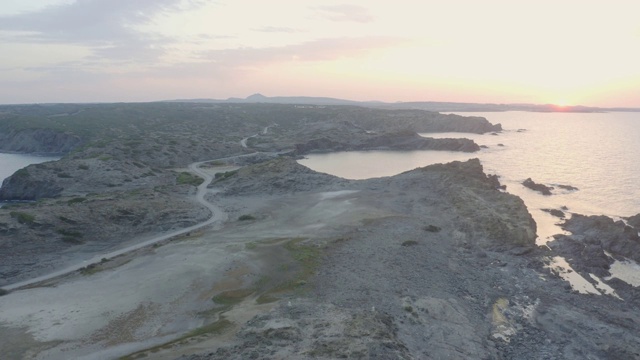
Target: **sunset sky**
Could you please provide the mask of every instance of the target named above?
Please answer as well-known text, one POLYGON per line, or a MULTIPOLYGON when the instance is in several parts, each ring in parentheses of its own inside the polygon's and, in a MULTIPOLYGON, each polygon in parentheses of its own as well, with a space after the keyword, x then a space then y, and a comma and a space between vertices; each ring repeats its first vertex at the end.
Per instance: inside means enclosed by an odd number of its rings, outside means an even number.
POLYGON ((151 101, 168 99, 245 97, 258 92, 268 96, 326 96, 356 100, 407 101, 446 101, 492 103, 550 103, 576 105, 640 107, 640 3, 636 0, 583 1, 571 0, 502 1, 494 0, 391 1, 245 0, 3 0, 0 9, 0 103, 151 101))

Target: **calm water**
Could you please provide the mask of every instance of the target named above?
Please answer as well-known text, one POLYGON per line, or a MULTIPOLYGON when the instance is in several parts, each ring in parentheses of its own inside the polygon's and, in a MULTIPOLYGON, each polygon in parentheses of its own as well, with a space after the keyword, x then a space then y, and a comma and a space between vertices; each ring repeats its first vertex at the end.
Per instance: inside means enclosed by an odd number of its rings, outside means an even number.
POLYGON ((474 157, 479 157, 487 173, 500 175, 502 183, 507 185, 507 191, 523 198, 539 227, 539 237, 543 239, 560 231, 554 224, 557 219, 542 211, 541 208, 559 208, 566 205, 570 211, 588 215, 602 214, 614 217, 628 216, 640 213, 640 187, 637 180, 640 176, 640 113, 598 113, 588 114, 504 112, 500 113, 462 113, 462 115, 485 116, 491 123, 502 123, 504 131, 497 136, 453 133, 422 135, 437 137, 467 137, 488 148, 472 154, 429 151, 401 152, 389 152, 377 151, 310 155, 299 163, 316 170, 347 178, 356 179, 393 175, 420 166, 455 160, 464 160, 474 157), (543 196, 524 187, 519 183, 529 177, 539 183, 572 185, 580 189, 573 192, 556 189, 553 196, 543 196))
MULTIPOLYGON (((0 153, 0 184, 8 177, 14 173, 14 172, 31 164, 40 163, 48 161, 58 160, 60 157, 53 157, 39 156, 20 154, 12 154, 0 153)), ((0 201, 0 207, 2 204, 0 201)))

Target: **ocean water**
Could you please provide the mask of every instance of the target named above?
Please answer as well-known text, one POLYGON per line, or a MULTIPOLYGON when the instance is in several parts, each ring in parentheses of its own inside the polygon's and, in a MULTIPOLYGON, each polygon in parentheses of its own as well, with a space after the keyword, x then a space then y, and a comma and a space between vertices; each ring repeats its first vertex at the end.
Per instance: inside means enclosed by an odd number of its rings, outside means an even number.
MULTIPOLYGON (((0 184, 8 177, 12 175, 14 172, 31 164, 39 163, 58 160, 61 157, 39 156, 23 154, 16 154, 0 153, 0 184)), ((0 208, 2 204, 0 201, 0 208)))
POLYGON ((463 115, 483 116, 493 123, 502 123, 504 131, 498 135, 484 134, 438 133, 421 135, 436 137, 471 138, 479 144, 488 146, 479 152, 470 154, 430 151, 395 152, 375 151, 308 155, 300 163, 315 170, 351 179, 360 179, 392 175, 421 166, 458 160, 465 160, 476 157, 480 159, 486 173, 500 175, 500 181, 507 186, 507 191, 522 198, 538 225, 539 244, 546 242, 551 235, 562 232, 556 224, 558 219, 541 210, 547 208, 569 207, 569 212, 591 215, 601 214, 616 218, 634 215, 640 212, 640 120, 640 113, 567 113, 492 112, 488 113, 459 113, 463 115), (569 191, 556 188, 551 196, 544 196, 521 185, 522 181, 530 177, 537 183, 570 185, 580 189, 576 191, 569 191))

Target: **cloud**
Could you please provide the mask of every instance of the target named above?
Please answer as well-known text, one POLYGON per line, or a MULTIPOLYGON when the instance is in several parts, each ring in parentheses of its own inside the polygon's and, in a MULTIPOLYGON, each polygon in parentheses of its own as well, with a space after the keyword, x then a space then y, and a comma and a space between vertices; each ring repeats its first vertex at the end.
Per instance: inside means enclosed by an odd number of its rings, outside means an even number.
POLYGON ((251 30, 258 32, 275 33, 296 33, 301 31, 292 28, 284 27, 264 26, 265 27, 255 28, 251 30))
POLYGON ((347 21, 363 23, 367 23, 374 20, 367 8, 358 5, 342 4, 343 5, 323 6, 315 7, 315 9, 319 11, 319 15, 324 18, 334 21, 347 21))
POLYGON ((73 3, 47 7, 37 11, 0 17, 0 31, 4 32, 5 39, 17 42, 36 43, 67 44, 87 46, 94 49, 95 57, 137 58, 146 59, 162 53, 157 49, 161 45, 172 42, 172 38, 143 32, 135 28, 149 22, 156 16, 169 12, 182 11, 203 5, 204 1, 198 0, 78 0, 73 3))
POLYGON ((375 49, 386 48, 398 45, 406 40, 398 38, 370 36, 370 37, 320 39, 303 43, 278 47, 260 48, 246 48, 230 49, 207 51, 201 55, 201 59, 215 63, 219 65, 235 67, 242 66, 257 66, 277 62, 300 61, 329 61, 347 57, 354 57, 375 49))

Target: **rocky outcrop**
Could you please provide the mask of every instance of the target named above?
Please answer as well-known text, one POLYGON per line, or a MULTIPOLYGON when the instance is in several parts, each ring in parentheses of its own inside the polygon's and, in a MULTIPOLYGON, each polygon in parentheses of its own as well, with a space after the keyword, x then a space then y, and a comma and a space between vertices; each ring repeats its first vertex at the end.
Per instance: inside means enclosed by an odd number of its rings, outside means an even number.
POLYGON ((295 144, 295 150, 296 154, 304 154, 316 152, 352 151, 373 150, 399 150, 403 151, 416 150, 438 150, 451 151, 472 152, 479 151, 480 147, 472 140, 463 138, 447 138, 439 139, 423 137, 412 131, 399 131, 401 132, 386 133, 378 135, 372 135, 363 139, 356 138, 349 142, 340 142, 325 137, 311 140, 303 144, 295 144))
POLYGON ((82 139, 76 135, 43 128, 44 129, 35 129, 11 130, 0 134, 0 151, 7 152, 29 153, 42 154, 65 154, 76 148, 82 143, 82 139))
POLYGON ((442 114, 434 112, 419 110, 392 110, 381 112, 380 110, 368 109, 359 109, 348 114, 344 114, 342 118, 347 119, 351 122, 365 129, 379 131, 396 131, 399 129, 404 129, 419 133, 438 132, 452 132, 475 133, 480 134, 490 132, 498 132, 503 130, 500 124, 491 124, 486 118, 482 117, 471 116, 467 117, 454 114, 442 114))
POLYGON ((122 161, 105 157, 86 159, 76 159, 64 158, 58 161, 36 164, 31 165, 18 171, 4 181, 0 190, 0 200, 8 201, 23 200, 36 200, 61 196, 82 196, 92 193, 104 193, 148 188, 154 186, 171 185, 175 183, 176 177, 175 173, 154 168, 135 161, 122 161))
POLYGON ((383 313, 368 311, 350 312, 331 305, 296 301, 296 304, 288 305, 283 304, 267 314, 258 316, 249 321, 244 328, 237 336, 237 345, 217 349, 217 351, 206 354, 179 357, 180 360, 209 360, 218 359, 222 360, 265 359, 303 359, 307 358, 324 359, 358 358, 371 359, 409 359, 411 356, 406 346, 398 338, 397 329, 391 316, 383 313))
POLYGON ((608 275, 609 264, 613 263, 613 259, 606 255, 605 251, 618 258, 628 258, 640 262, 640 239, 637 229, 628 226, 622 221, 616 221, 606 216, 587 216, 575 214, 561 226, 572 235, 557 235, 555 240, 547 244, 554 250, 568 258, 571 264, 579 270, 593 273, 599 276, 604 276, 608 275))
POLYGON ((554 187, 549 187, 543 184, 539 184, 534 182, 531 178, 527 178, 526 180, 522 182, 522 185, 532 190, 539 192, 544 195, 552 195, 551 191, 554 187))
POLYGON ((553 216, 563 219, 565 218, 565 214, 562 210, 556 209, 542 209, 542 211, 546 212, 552 215, 553 216))
POLYGON ((226 195, 274 194, 295 193, 306 191, 317 191, 330 190, 337 187, 346 186, 352 182, 332 175, 317 172, 297 163, 292 157, 282 157, 263 163, 244 167, 225 176, 221 176, 209 186, 217 188, 223 188, 226 195))
POLYGON ((626 219, 629 225, 633 226, 635 228, 639 231, 640 231, 640 214, 636 214, 636 215, 629 217, 626 219))
POLYGON ((58 197, 64 189, 54 181, 40 180, 29 175, 28 171, 24 171, 25 175, 20 174, 14 175, 4 180, 0 189, 0 200, 5 201, 30 201, 45 198, 51 198, 58 197))

